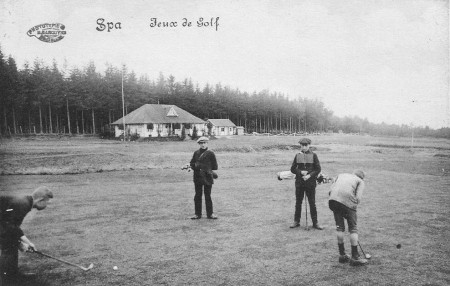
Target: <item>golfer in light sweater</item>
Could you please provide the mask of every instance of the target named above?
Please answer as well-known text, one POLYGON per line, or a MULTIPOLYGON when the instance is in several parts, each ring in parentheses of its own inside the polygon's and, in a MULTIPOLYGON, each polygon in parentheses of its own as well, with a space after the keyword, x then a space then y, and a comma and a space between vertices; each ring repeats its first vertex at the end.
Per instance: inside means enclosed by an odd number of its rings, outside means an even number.
POLYGON ((353 174, 345 173, 338 175, 334 180, 329 193, 329 208, 333 211, 336 224, 337 236, 340 257, 338 262, 343 263, 350 262, 350 265, 355 266, 363 265, 367 263, 367 259, 360 257, 357 247, 358 243, 357 216, 357 207, 360 202, 365 185, 364 181, 365 173, 361 170, 355 170, 353 174), (345 228, 344 219, 347 220, 348 227, 350 235, 351 251, 352 255, 351 259, 345 252, 344 243, 344 236, 345 228))

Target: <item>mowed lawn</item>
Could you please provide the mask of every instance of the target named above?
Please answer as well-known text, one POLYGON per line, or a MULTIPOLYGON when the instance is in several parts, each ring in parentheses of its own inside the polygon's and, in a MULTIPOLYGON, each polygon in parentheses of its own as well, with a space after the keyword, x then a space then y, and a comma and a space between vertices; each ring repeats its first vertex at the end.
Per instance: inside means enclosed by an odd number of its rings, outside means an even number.
MULTIPOLYGON (((94 268, 87 272, 35 254, 20 254, 19 262, 23 271, 39 273, 33 281, 22 281, 20 285, 446 285, 450 284, 450 244, 448 238, 450 234, 450 145, 449 140, 416 139, 412 150, 408 139, 335 135, 311 137, 325 174, 332 176, 342 172, 350 172, 355 168, 363 168, 367 174, 367 188, 358 212, 361 245, 373 258, 368 266, 354 267, 339 263, 333 216, 327 205, 329 185, 318 185, 316 198, 320 224, 327 226, 323 231, 305 230, 305 217, 303 212, 300 228, 290 230, 294 211, 294 181, 277 181, 276 172, 288 170, 296 152, 295 145, 299 138, 247 136, 212 140, 209 148, 216 150, 219 166, 219 177, 214 184, 212 196, 217 220, 189 220, 194 211, 192 173, 180 170, 198 147, 194 142, 161 142, 123 143, 95 139, 7 140, 1 142, 1 170, 0 183, 2 193, 27 194, 37 186, 46 185, 54 191, 55 198, 45 211, 30 213, 22 225, 25 232, 41 251, 84 266, 94 263, 94 268)), ((346 249, 350 252, 349 242, 346 237, 346 249)))

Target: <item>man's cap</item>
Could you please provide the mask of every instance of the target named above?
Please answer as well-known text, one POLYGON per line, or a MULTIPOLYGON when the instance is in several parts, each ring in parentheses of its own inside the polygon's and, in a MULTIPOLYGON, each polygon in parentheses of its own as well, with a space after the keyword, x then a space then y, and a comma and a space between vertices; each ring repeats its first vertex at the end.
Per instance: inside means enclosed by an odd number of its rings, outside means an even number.
POLYGON ((311 140, 308 138, 303 138, 297 143, 302 144, 309 144, 307 145, 311 144, 311 140))
POLYGON ((201 137, 197 140, 197 143, 206 142, 210 141, 209 140, 209 138, 203 136, 201 137))
POLYGON ((47 187, 44 186, 36 188, 32 194, 33 199, 37 200, 38 199, 48 199, 53 198, 53 194, 47 187))
POLYGON ((365 177, 365 172, 363 170, 357 169, 358 170, 354 170, 353 173, 355 175, 362 179, 366 178, 365 177))

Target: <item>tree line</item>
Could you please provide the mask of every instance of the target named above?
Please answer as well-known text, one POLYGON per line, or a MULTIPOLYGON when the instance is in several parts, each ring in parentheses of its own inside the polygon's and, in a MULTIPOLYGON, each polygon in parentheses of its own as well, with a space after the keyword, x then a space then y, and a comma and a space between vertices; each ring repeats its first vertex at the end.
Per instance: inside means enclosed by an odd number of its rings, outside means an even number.
POLYGON ((125 66, 119 67, 107 64, 104 73, 98 72, 93 61, 83 68, 76 67, 68 69, 65 62, 61 68, 55 60, 51 65, 46 65, 41 59, 35 59, 32 64, 26 62, 20 70, 11 56, 5 57, 0 48, 0 73, 1 135, 6 136, 18 134, 55 133, 80 134, 97 134, 110 132, 110 123, 122 117, 122 82, 124 91, 125 115, 146 103, 176 105, 202 119, 227 118, 239 126, 244 126, 246 132, 271 133, 302 133, 329 132, 362 133, 374 135, 403 136, 429 136, 450 138, 450 128, 435 130, 425 127, 417 127, 370 123, 367 119, 356 117, 338 117, 325 107, 323 101, 304 98, 289 99, 286 94, 264 90, 251 93, 217 83, 213 85, 208 83, 201 87, 189 78, 177 82, 172 74, 167 77, 160 73, 158 79, 151 79, 146 75, 138 75, 125 66))

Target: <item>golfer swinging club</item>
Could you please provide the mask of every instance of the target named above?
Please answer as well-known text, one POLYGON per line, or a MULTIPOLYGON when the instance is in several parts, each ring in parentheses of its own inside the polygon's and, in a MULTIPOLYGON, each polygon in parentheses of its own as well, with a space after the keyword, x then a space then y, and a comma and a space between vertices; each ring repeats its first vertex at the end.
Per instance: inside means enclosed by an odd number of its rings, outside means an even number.
POLYGON ((300 226, 300 221, 302 208, 302 204, 305 193, 310 206, 311 217, 313 224, 313 228, 320 230, 324 229, 318 223, 316 206, 315 202, 316 182, 317 177, 321 171, 320 163, 317 154, 311 151, 310 148, 311 140, 307 138, 303 138, 298 142, 301 146, 301 152, 295 155, 291 168, 291 172, 296 175, 295 185, 296 191, 296 202, 295 207, 294 222, 289 228, 295 228, 300 226))
POLYGON ((18 266, 18 250, 25 251, 35 251, 36 247, 25 235, 20 227, 26 215, 34 208, 40 211, 46 208, 49 201, 53 196, 52 192, 46 187, 39 187, 29 196, 14 196, 4 195, 0 196, 0 244, 1 248, 0 265, 0 273, 1 279, 15 279, 32 275, 23 274, 19 273, 18 266))
POLYGON ((368 264, 368 260, 360 256, 357 249, 358 243, 357 216, 356 210, 361 198, 365 185, 364 181, 365 173, 361 170, 355 170, 352 174, 346 173, 340 174, 336 177, 329 193, 329 208, 333 211, 336 224, 336 230, 339 252, 339 263, 345 263, 350 262, 350 265, 357 266, 368 264), (345 253, 344 242, 344 235, 345 229, 344 218, 347 222, 350 234, 351 252, 351 258, 345 253))
POLYGON ((200 147, 200 149, 194 152, 193 156, 190 162, 190 166, 194 171, 193 177, 195 188, 194 205, 195 203, 195 215, 190 219, 200 219, 202 216, 202 194, 204 193, 205 197, 206 213, 208 219, 218 219, 213 213, 213 205, 211 197, 212 184, 214 183, 214 174, 213 170, 217 170, 218 166, 214 152, 208 150, 208 143, 209 139, 206 137, 200 137, 197 141, 200 147))

